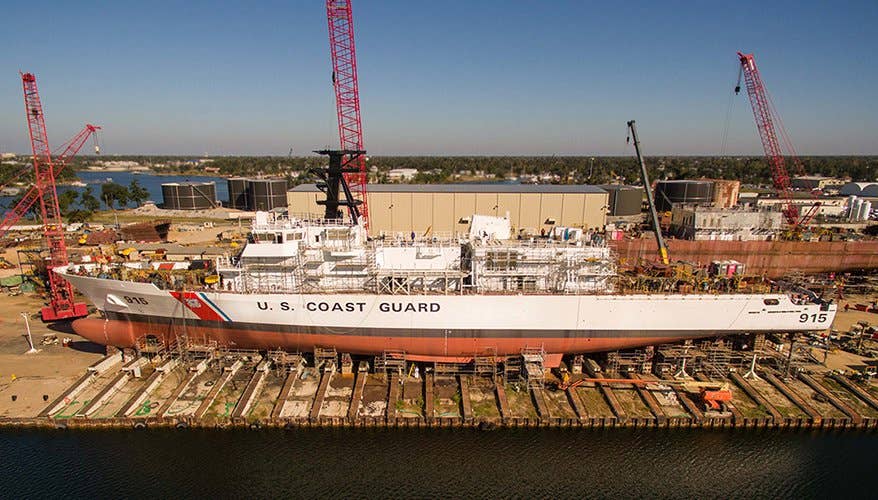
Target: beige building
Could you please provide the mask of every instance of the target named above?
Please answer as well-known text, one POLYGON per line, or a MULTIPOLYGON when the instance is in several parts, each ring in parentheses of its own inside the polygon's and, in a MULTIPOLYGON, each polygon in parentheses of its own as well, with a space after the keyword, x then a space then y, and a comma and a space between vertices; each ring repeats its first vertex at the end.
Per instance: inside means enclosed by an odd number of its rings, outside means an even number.
MULTIPOLYGON (((604 228, 608 205, 608 193, 599 187, 588 185, 528 185, 494 184, 373 184, 367 187, 371 235, 415 232, 416 234, 450 234, 467 232, 472 214, 500 216, 509 215, 516 234, 540 234, 542 230, 548 231, 557 226, 587 229, 604 228)), ((323 207, 316 203, 325 197, 313 184, 304 184, 287 191, 289 214, 312 214, 322 217, 323 207)))

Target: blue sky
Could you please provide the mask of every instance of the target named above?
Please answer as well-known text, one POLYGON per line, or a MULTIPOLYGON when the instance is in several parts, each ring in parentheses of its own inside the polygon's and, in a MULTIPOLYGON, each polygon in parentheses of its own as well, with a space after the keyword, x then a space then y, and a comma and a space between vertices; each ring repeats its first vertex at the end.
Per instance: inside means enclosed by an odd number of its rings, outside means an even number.
MULTIPOLYGON (((765 82, 800 154, 878 154, 878 2, 750 1, 725 2, 441 1, 353 0, 366 148, 373 154, 528 154, 627 155, 625 121, 636 118, 647 154, 719 154, 729 97, 737 76, 736 50, 754 52, 765 82)), ((18 70, 37 74, 52 144, 60 144, 89 121, 103 126, 103 150, 109 154, 286 154, 291 147, 298 154, 338 142, 324 6, 322 0, 257 2, 5 2, 0 37, 0 150, 28 150, 18 70)), ((745 95, 734 99, 727 153, 757 154, 762 152, 745 95)))

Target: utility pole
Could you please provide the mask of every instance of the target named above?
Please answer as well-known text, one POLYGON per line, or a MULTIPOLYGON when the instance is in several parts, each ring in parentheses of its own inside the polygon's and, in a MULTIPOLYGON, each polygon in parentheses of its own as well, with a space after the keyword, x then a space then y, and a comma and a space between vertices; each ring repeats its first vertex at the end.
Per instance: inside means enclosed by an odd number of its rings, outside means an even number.
POLYGON ((41 352, 34 347, 31 331, 29 324, 28 314, 26 312, 22 312, 21 315, 24 319, 25 324, 26 328, 28 342, 29 346, 29 350, 24 354, 35 354, 41 352))

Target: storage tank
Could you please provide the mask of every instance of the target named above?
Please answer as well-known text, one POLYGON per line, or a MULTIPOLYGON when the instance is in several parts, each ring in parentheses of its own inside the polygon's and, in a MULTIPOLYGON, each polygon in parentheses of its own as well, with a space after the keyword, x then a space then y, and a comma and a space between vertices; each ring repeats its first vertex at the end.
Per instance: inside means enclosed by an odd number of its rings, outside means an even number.
POLYGON ((287 184, 285 179, 253 179, 249 181, 250 204, 250 209, 262 211, 269 210, 280 207, 287 207, 287 199, 286 195, 287 189, 287 184))
POLYGON ((179 183, 162 183, 163 207, 167 209, 192 210, 200 210, 213 208, 217 206, 216 195, 216 186, 214 182, 183 182, 179 183))
POLYGON ((849 221, 855 220, 857 214, 859 201, 857 196, 853 195, 848 197, 847 208, 847 217, 849 221))
POLYGON ((229 195, 229 207, 234 209, 243 210, 251 210, 249 186, 250 181, 248 179, 239 177, 227 179, 227 183, 229 195))
POLYGON ((607 216, 628 216, 637 215, 641 213, 643 194, 642 188, 634 186, 618 185, 601 185, 600 187, 609 193, 608 200, 607 216))
POLYGON ((713 205, 718 208, 729 208, 737 205, 740 192, 740 181, 736 180, 730 180, 718 179, 713 181, 713 205))
POLYGON ((871 202, 866 200, 861 199, 857 214, 857 221, 864 221, 868 220, 871 209, 871 202))
POLYGON ((656 182, 655 195, 656 206, 658 211, 670 211, 674 203, 710 204, 713 199, 713 182, 702 180, 664 180, 656 182))

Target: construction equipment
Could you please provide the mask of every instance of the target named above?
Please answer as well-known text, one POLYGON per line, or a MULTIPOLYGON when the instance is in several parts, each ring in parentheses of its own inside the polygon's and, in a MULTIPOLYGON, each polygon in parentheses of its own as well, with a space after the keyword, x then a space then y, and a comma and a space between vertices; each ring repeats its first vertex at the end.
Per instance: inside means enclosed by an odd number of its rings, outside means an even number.
POLYGON ((731 402, 732 398, 732 394, 727 385, 724 384, 722 387, 718 388, 701 387, 700 392, 701 401, 705 406, 705 410, 721 411, 725 403, 731 402))
POLYGON ((660 385, 676 386, 688 392, 697 393, 706 410, 719 411, 723 409, 723 405, 732 401, 732 394, 728 382, 706 382, 686 380, 681 381, 673 380, 662 380, 658 381, 639 379, 615 378, 581 378, 571 382, 569 377, 565 376, 564 380, 556 385, 556 390, 565 390, 575 388, 586 383, 636 385, 651 389, 658 389, 660 385))
MULTIPOLYGON (((55 179, 87 141, 92 136, 96 154, 99 154, 100 150, 97 139, 97 132, 101 127, 87 123, 83 129, 59 148, 52 155, 53 171, 55 179)), ((33 184, 12 210, 8 211, 0 223, 0 239, 27 213, 40 197, 40 190, 33 184)))
POLYGON ((782 210, 787 223, 795 229, 806 227, 819 210, 820 202, 815 200, 805 213, 800 213, 799 209, 792 201, 790 177, 781 148, 782 141, 799 173, 803 174, 804 170, 796 154, 791 141, 775 108, 765 88, 753 55, 738 52, 740 67, 735 93, 739 93, 741 89, 741 77, 743 76, 757 127, 766 157, 771 168, 774 186, 779 197, 784 201, 782 210))
POLYGON ((635 120, 627 121, 628 128, 631 134, 628 139, 629 141, 633 136, 635 150, 640 166, 641 174, 641 178, 647 198, 660 258, 663 264, 669 265, 669 256, 668 249, 662 236, 661 229, 647 170, 644 159, 641 152, 639 139, 637 135, 635 120))
POLYGON ((68 259, 63 226, 55 183, 55 172, 47 137, 45 122, 35 76, 30 73, 21 73, 28 128, 32 147, 35 184, 49 257, 47 261, 49 304, 40 311, 44 322, 87 316, 87 304, 74 302, 73 288, 69 283, 52 270, 68 264, 68 259))
POLYGON ((368 178, 361 120, 351 0, 326 0, 326 6, 333 71, 332 79, 335 90, 340 144, 342 151, 354 152, 344 164, 353 163, 352 168, 346 169, 344 177, 356 201, 348 206, 353 223, 360 221, 368 228, 368 211, 366 189, 368 178))

